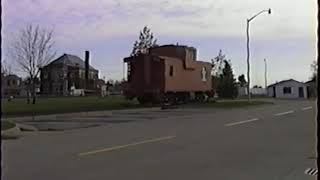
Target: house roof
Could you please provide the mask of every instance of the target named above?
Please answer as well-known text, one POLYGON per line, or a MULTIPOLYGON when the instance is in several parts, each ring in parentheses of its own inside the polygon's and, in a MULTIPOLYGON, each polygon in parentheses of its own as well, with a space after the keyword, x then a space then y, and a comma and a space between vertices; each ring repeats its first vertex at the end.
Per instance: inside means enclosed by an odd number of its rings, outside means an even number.
POLYGON ((307 84, 312 83, 316 83, 316 81, 317 80, 314 79, 310 80, 304 83, 307 84))
MULTIPOLYGON (((50 63, 49 65, 61 64, 65 64, 69 66, 78 67, 85 69, 85 61, 83 60, 77 56, 68 54, 64 54, 58 58, 50 63)), ((92 70, 97 70, 94 68, 90 65, 89 64, 89 69, 92 70)))
POLYGON ((299 83, 304 84, 304 83, 297 81, 293 79, 287 79, 289 80, 285 80, 278 82, 277 82, 266 87, 269 88, 267 87, 272 87, 279 84, 287 82, 292 81, 299 83))

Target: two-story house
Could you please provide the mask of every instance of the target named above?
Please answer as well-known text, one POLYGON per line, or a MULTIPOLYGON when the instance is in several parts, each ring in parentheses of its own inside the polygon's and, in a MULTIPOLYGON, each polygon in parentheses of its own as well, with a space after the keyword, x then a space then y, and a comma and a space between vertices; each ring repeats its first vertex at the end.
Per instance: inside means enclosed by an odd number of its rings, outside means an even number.
POLYGON ((12 74, 6 75, 2 74, 1 77, 1 83, 2 97, 8 97, 12 96, 16 97, 23 96, 27 96, 27 90, 26 86, 22 80, 22 78, 21 78, 16 75, 12 74))
POLYGON ((68 54, 64 54, 46 66, 41 69, 40 80, 41 78, 41 94, 48 95, 70 95, 71 87, 77 89, 83 89, 87 93, 94 93, 99 90, 98 83, 98 70, 89 65, 89 51, 85 51, 85 62, 77 56, 68 54))

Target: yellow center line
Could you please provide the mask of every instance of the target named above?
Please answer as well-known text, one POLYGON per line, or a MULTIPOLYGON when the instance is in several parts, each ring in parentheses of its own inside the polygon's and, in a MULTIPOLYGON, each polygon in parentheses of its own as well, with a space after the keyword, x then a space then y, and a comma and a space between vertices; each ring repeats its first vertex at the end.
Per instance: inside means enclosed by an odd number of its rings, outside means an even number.
POLYGON ((144 144, 157 142, 171 139, 175 138, 177 136, 166 136, 168 137, 164 137, 153 139, 147 140, 139 142, 127 144, 125 145, 116 146, 108 148, 101 149, 97 150, 91 151, 80 153, 79 152, 78 156, 84 156, 91 155, 103 152, 108 152, 116 150, 123 149, 128 147, 140 145, 144 144))

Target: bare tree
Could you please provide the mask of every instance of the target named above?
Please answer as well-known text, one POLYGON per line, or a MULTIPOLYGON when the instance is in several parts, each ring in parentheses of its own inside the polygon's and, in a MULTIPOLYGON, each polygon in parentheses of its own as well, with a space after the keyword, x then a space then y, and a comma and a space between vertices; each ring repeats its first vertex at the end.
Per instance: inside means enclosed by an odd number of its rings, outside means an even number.
POLYGON ((158 46, 157 43, 157 39, 154 39, 153 32, 152 34, 151 29, 146 26, 145 26, 142 31, 140 31, 139 41, 135 41, 134 46, 132 52, 130 56, 135 56, 141 54, 145 54, 147 53, 149 48, 158 46))
POLYGON ((313 61, 313 63, 309 66, 311 66, 312 74, 311 80, 317 80, 318 65, 318 62, 317 61, 313 61))
POLYGON ((52 61, 56 54, 53 50, 54 41, 53 40, 53 29, 43 29, 38 26, 29 25, 22 29, 16 37, 18 38, 14 40, 10 50, 10 55, 17 63, 21 69, 23 71, 28 74, 28 76, 30 79, 29 86, 31 93, 32 99, 32 103, 35 104, 36 100, 36 94, 35 90, 36 80, 38 78, 41 68, 46 65, 51 61, 52 61))
POLYGON ((1 74, 5 75, 4 76, 8 75, 12 73, 12 70, 11 65, 9 65, 4 59, 1 63, 1 74))
POLYGON ((224 69, 224 62, 226 59, 226 54, 225 56, 222 52, 222 50, 219 50, 218 56, 217 56, 213 59, 211 59, 212 65, 212 70, 211 74, 214 76, 219 76, 222 72, 223 67, 224 69))

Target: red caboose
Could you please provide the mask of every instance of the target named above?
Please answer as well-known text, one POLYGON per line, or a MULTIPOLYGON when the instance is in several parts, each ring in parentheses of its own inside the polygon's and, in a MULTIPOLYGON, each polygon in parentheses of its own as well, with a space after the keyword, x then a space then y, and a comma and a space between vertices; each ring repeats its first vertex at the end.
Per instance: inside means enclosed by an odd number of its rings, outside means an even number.
POLYGON ((127 63, 127 78, 128 82, 124 92, 125 96, 129 98, 137 97, 140 103, 153 102, 162 102, 167 100, 172 101, 182 101, 184 102, 194 98, 200 101, 204 100, 206 96, 213 97, 212 88, 211 71, 212 67, 211 63, 199 61, 196 60, 196 49, 192 47, 173 45, 165 45, 152 48, 150 48, 148 54, 142 54, 137 56, 124 58, 124 62, 127 63))

